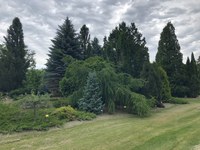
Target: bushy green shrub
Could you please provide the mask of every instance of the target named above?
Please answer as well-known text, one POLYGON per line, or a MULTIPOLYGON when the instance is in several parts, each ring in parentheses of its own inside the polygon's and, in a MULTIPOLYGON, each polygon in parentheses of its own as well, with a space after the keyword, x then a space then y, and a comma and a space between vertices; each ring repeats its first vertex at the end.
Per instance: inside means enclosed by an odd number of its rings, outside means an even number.
POLYGON ((65 119, 65 120, 69 121, 78 120, 90 120, 96 117, 96 115, 95 114, 81 111, 78 111, 73 108, 70 106, 67 106, 58 108, 53 112, 52 111, 52 115, 57 117, 61 120, 65 119))
POLYGON ((82 120, 91 120, 97 117, 96 116, 94 113, 92 113, 80 111, 76 111, 76 119, 81 121, 82 120))
POLYGON ((157 100, 153 97, 149 98, 151 99, 147 99, 147 101, 148 105, 152 108, 156 107, 157 103, 157 100))
POLYGON ((83 96, 83 88, 81 88, 77 91, 73 92, 73 94, 69 96, 69 98, 71 101, 70 105, 75 108, 78 108, 78 102, 83 96))
POLYGON ((128 106, 130 111, 135 114, 141 117, 148 116, 150 113, 150 108, 145 97, 142 95, 134 93, 132 93, 132 97, 131 98, 132 100, 130 101, 128 106))
POLYGON ((51 114, 57 116, 60 120, 65 119, 67 119, 69 121, 75 120, 76 118, 76 114, 75 116, 76 110, 74 109, 70 106, 65 106, 63 107, 58 108, 51 114))

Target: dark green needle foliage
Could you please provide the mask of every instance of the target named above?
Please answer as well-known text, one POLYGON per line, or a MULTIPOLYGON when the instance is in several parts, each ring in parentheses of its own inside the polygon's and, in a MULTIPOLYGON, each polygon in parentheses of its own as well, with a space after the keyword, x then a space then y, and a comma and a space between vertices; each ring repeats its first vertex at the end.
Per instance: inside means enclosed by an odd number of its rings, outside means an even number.
POLYGON ((63 60, 67 55, 68 55, 76 59, 83 59, 83 52, 81 48, 80 49, 80 44, 77 36, 74 29, 73 25, 68 17, 67 17, 63 24, 64 25, 59 26, 57 32, 56 36, 52 41, 53 44, 52 45, 50 49, 49 58, 47 64, 47 70, 46 68, 47 76, 46 74, 47 85, 50 91, 55 96, 60 94, 59 89, 59 82, 62 78, 64 75, 67 65, 63 60))
POLYGON ((175 33, 175 29, 172 23, 170 22, 169 21, 165 27, 164 27, 162 32, 160 36, 160 39, 158 47, 158 51, 156 55, 156 62, 166 71, 167 75, 169 78, 170 85, 172 90, 172 95, 175 96, 185 96, 186 94, 185 75, 184 66, 182 62, 182 54, 180 51, 180 46, 175 33))
POLYGON ((187 96, 190 97, 197 97, 199 93, 200 89, 199 90, 200 79, 198 77, 198 70, 197 63, 194 57, 194 55, 192 52, 191 57, 191 62, 189 58, 187 58, 186 66, 187 80, 188 92, 187 96))
POLYGON ((5 41, 5 46, 1 46, 0 49, 0 65, 1 69, 0 74, 0 91, 8 92, 15 89, 22 87, 23 80, 25 80, 26 74, 28 68, 34 65, 34 62, 33 57, 34 53, 29 51, 26 46, 24 42, 24 37, 23 32, 22 25, 19 18, 15 17, 17 18, 14 18, 12 24, 7 31, 7 35, 8 36, 4 37, 5 41))
POLYGON ((104 45, 103 49, 105 54, 104 55, 107 59, 115 63, 117 68, 121 71, 130 74, 134 77, 139 77, 141 71, 143 66, 144 62, 149 61, 148 47, 147 49, 146 44, 145 38, 143 38, 141 33, 139 32, 134 23, 133 24, 132 22, 130 26, 127 26, 125 22, 120 23, 111 33, 108 38, 108 41, 105 37, 104 41, 104 45))
POLYGON ((84 57, 85 59, 90 57, 91 55, 91 47, 90 38, 89 29, 85 24, 81 27, 80 32, 79 38, 81 46, 81 47, 83 50, 84 57))

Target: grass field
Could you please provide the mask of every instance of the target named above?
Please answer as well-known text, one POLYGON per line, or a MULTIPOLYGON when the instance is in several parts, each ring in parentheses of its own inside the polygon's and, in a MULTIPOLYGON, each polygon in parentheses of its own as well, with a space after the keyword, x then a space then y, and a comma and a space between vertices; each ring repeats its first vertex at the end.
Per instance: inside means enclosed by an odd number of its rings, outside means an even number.
POLYGON ((0 150, 188 150, 192 149, 196 150, 200 149, 200 99, 188 99, 191 104, 181 105, 168 104, 166 109, 156 109, 149 118, 139 118, 135 116, 126 114, 103 115, 92 121, 82 122, 71 122, 66 124, 60 128, 53 128, 48 131, 38 132, 35 131, 31 132, 16 133, 9 135, 0 135, 0 150))

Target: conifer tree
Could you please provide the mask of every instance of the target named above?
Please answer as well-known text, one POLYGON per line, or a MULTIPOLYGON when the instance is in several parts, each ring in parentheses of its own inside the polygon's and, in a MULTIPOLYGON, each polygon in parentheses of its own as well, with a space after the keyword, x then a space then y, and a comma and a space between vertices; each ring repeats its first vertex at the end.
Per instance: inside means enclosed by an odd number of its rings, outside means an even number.
POLYGON ((188 93, 187 96, 190 97, 197 97, 199 93, 200 88, 199 90, 200 79, 198 78, 198 74, 197 65, 196 61, 194 57, 194 55, 192 52, 191 57, 191 62, 188 57, 186 64, 187 80, 188 93))
POLYGON ((67 65, 63 60, 65 57, 65 56, 69 55, 76 59, 83 59, 83 51, 80 47, 80 42, 79 44, 78 38, 75 32, 73 25, 68 17, 67 17, 63 24, 64 25, 59 26, 57 32, 56 36, 52 41, 53 45, 50 48, 49 58, 46 65, 47 65, 47 69, 46 70, 47 74, 46 76, 47 84, 48 88, 53 95, 55 96, 60 94, 59 89, 59 82, 62 78, 64 75, 67 65))
POLYGON ((5 47, 1 47, 1 66, 2 72, 0 75, 0 90, 8 92, 15 89, 22 87, 23 80, 25 80, 27 70, 30 66, 34 65, 34 62, 33 57, 34 53, 29 51, 25 45, 23 32, 22 25, 19 18, 15 17, 17 18, 14 18, 12 24, 7 31, 7 35, 8 36, 4 37, 5 41, 5 47))
POLYGON ((84 58, 87 58, 91 56, 91 51, 90 47, 91 49, 90 45, 91 47, 90 40, 89 28, 84 24, 81 28, 80 31, 80 35, 79 37, 80 41, 82 50, 83 48, 84 58))
POLYGON ((86 111, 91 112, 98 114, 102 111, 104 106, 103 103, 102 98, 102 94, 99 82, 97 77, 96 72, 90 72, 88 76, 86 85, 85 86, 84 91, 83 98, 80 99, 78 103, 79 109, 86 111))
POLYGON ((170 22, 168 22, 166 26, 164 28, 161 34, 159 43, 158 47, 158 51, 156 55, 156 62, 166 71, 167 75, 169 78, 170 84, 172 91, 172 95, 175 96, 184 96, 186 93, 185 88, 186 90, 185 83, 185 78, 184 67, 182 61, 182 54, 180 51, 180 46, 175 33, 175 29, 172 23, 170 22))
POLYGON ((140 75, 142 79, 144 79, 146 82, 146 84, 143 89, 142 92, 145 96, 149 98, 154 97, 157 99, 157 104, 160 104, 162 100, 161 94, 162 90, 162 83, 161 79, 159 75, 156 71, 153 65, 149 63, 145 63, 143 67, 143 70, 141 71, 141 75, 140 75))
POLYGON ((139 32, 134 23, 133 24, 132 22, 130 26, 127 26, 125 22, 122 22, 121 24, 112 31, 109 37, 107 42, 105 43, 104 48, 105 49, 104 52, 106 52, 106 57, 111 61, 113 61, 120 70, 126 73, 130 74, 134 77, 139 77, 141 71, 143 66, 144 62, 148 62, 149 60, 148 48, 145 46, 146 44, 145 38, 142 38, 142 34, 140 33, 139 32))
POLYGON ((102 52, 101 47, 99 44, 99 42, 98 38, 94 37, 94 38, 91 42, 91 47, 92 51, 91 49, 92 56, 102 56, 102 52))

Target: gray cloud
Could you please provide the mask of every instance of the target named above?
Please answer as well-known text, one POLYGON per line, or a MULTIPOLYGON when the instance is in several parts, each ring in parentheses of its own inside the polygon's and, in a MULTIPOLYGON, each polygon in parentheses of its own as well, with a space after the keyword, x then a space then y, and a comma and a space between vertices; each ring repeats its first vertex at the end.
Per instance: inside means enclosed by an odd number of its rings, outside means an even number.
POLYGON ((146 39, 151 61, 154 61, 156 55, 158 42, 163 28, 169 20, 174 24, 179 42, 181 46, 181 51, 184 56, 184 61, 193 51, 197 59, 200 54, 200 23, 199 25, 200 15, 199 2, 195 0, 177 0, 179 1, 167 0, 163 1, 159 0, 95 0, 97 1, 89 0, 84 0, 80 1, 74 0, 48 0, 44 1, 36 0, 21 0, 15 1, 11 0, 3 1, 5 0, 0 0, 0 42, 4 42, 3 38, 6 34, 6 32, 14 17, 19 17, 23 25, 25 40, 25 42, 29 49, 34 50, 36 53, 35 57, 37 64, 37 68, 45 68, 46 59, 48 58, 47 54, 51 45, 51 40, 55 36, 57 27, 62 24, 65 18, 69 16, 78 33, 80 27, 84 24, 89 26, 92 37, 97 36, 102 42, 103 36, 108 35, 117 24, 125 20, 128 23, 134 22, 140 31, 146 39))

